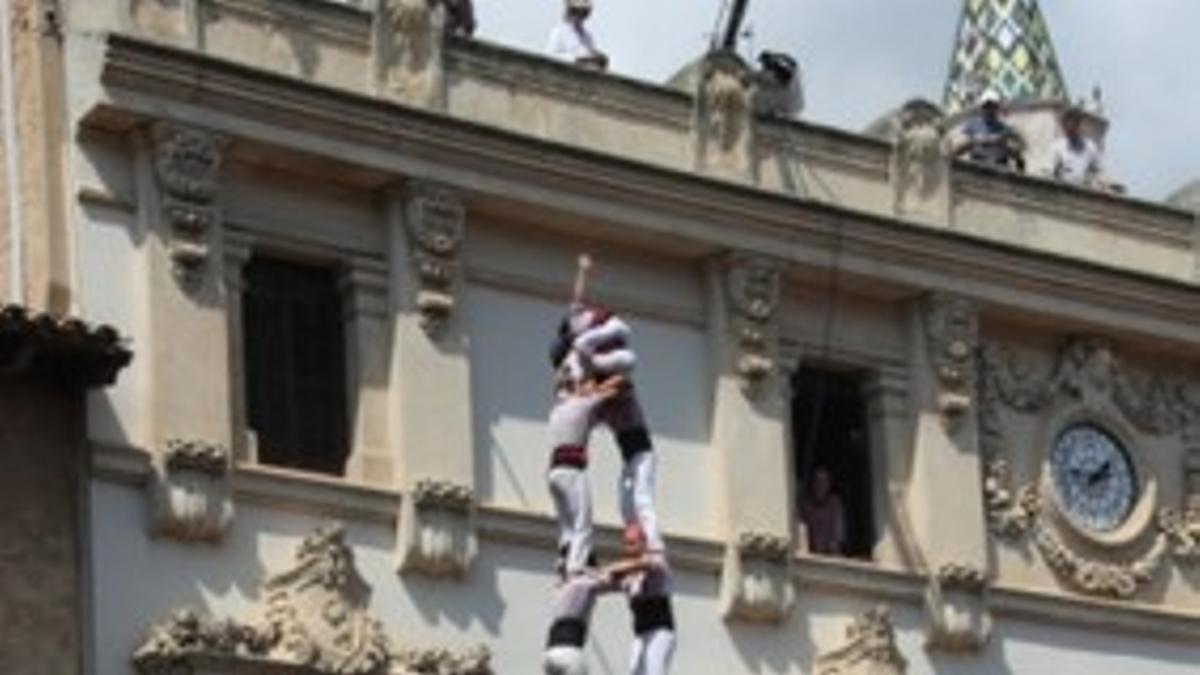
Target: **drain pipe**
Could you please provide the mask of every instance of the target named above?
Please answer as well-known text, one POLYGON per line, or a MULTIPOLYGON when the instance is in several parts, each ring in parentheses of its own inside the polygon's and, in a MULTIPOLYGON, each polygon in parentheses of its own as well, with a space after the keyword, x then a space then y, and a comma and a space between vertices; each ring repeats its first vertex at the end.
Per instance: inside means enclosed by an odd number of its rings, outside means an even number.
POLYGON ((20 151, 17 130, 15 99, 14 70, 12 60, 12 48, 10 31, 11 21, 9 0, 0 0, 0 76, 3 80, 3 86, 0 92, 0 115, 3 119, 3 134, 5 151, 5 173, 8 182, 9 236, 9 301, 19 304, 24 302, 24 228, 21 201, 20 151))

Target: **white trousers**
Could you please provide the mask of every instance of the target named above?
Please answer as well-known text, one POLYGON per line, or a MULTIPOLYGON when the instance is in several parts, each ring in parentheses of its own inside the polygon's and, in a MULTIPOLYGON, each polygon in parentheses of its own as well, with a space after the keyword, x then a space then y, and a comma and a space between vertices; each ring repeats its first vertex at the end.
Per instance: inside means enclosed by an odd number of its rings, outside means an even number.
POLYGON ((619 483, 619 504, 624 522, 639 522, 646 536, 648 551, 656 553, 665 552, 665 545, 659 527, 654 505, 654 494, 657 459, 655 451, 645 451, 638 453, 623 463, 622 473, 619 483))
POLYGON ((559 526, 559 548, 567 551, 563 562, 568 575, 584 571, 592 551, 593 527, 590 485, 585 471, 571 467, 555 467, 548 470, 547 479, 559 526))
POLYGON ((676 644, 676 636, 673 630, 662 628, 635 637, 632 649, 630 667, 630 675, 668 675, 676 644))
POLYGON ((561 645, 548 648, 544 656, 543 667, 545 675, 587 675, 587 666, 584 651, 576 647, 561 645))

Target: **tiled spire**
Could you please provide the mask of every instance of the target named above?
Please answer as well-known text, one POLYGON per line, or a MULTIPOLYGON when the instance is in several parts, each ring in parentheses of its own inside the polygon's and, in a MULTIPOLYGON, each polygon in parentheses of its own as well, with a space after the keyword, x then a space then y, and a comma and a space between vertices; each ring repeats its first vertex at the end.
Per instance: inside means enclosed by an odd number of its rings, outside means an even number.
POLYGON ((964 0, 964 7, 944 94, 944 108, 951 114, 971 107, 982 93, 991 87, 1006 101, 1069 101, 1066 87, 1046 23, 1036 0, 964 0))

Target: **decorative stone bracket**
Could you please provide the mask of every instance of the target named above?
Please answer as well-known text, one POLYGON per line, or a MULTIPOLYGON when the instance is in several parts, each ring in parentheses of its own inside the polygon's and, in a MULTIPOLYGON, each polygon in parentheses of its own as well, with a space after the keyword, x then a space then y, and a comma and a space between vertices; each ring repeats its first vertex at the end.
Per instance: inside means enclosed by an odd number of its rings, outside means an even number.
POLYGON ((897 216, 910 216, 938 224, 948 223, 950 216, 950 160, 948 156, 943 113, 937 106, 927 101, 918 99, 905 104, 899 114, 899 125, 891 158, 889 172, 894 195, 894 211, 897 216))
POLYGON ((721 598, 723 614, 727 619, 766 623, 781 623, 787 619, 795 602, 795 593, 791 564, 794 548, 789 538, 766 533, 745 532, 727 546, 722 573, 721 598))
POLYGON ((949 433, 958 431, 972 406, 976 380, 976 366, 975 355, 978 345, 978 312, 973 302, 963 297, 944 293, 933 293, 925 299, 922 311, 929 360, 938 386, 937 405, 949 433))
POLYGON ((469 487, 448 482, 425 479, 420 481, 403 498, 399 526, 399 568, 401 572, 417 572, 433 578, 463 579, 468 575, 477 547, 473 521, 474 511, 474 493, 469 487))
POLYGON ((729 51, 715 51, 704 58, 696 96, 695 126, 696 161, 697 169, 717 173, 735 178, 749 178, 753 167, 752 154, 754 127, 754 119, 752 105, 753 89, 750 69, 737 54, 729 51))
POLYGON ((210 256, 211 242, 220 225, 221 211, 218 201, 219 175, 227 140, 223 135, 203 129, 159 121, 151 127, 154 172, 160 191, 160 208, 167 230, 164 234, 176 277, 185 289, 193 289, 203 281, 210 256))
POLYGON ((929 630, 927 636, 927 648, 951 651, 979 651, 985 647, 990 637, 992 626, 992 620, 987 602, 987 580, 983 571, 967 565, 945 564, 931 575, 925 594, 925 605, 929 620, 929 630))
POLYGON ((461 652, 444 649, 393 649, 380 621, 368 612, 370 589, 356 568, 352 549, 345 543, 344 529, 339 526, 320 530, 300 542, 293 567, 269 578, 261 589, 257 621, 208 620, 191 610, 177 610, 169 619, 153 627, 146 642, 133 653, 133 662, 142 675, 191 675, 208 671, 197 664, 228 661, 230 672, 299 672, 324 675, 492 675, 489 650, 480 646, 461 652))
POLYGON ((904 675, 907 670, 907 662, 897 647, 894 630, 887 607, 879 606, 855 618, 846 630, 845 644, 835 649, 821 653, 815 658, 814 675, 904 675))
POLYGON ((437 335, 455 307, 459 265, 458 254, 465 235, 466 211, 460 196, 451 189, 423 182, 414 182, 410 188, 406 214, 413 268, 417 283, 416 306, 422 317, 422 326, 432 338, 437 335))
POLYGON ((151 511, 151 531, 156 535, 184 541, 219 542, 233 519, 234 509, 230 479, 230 459, 228 451, 220 445, 200 441, 172 439, 168 441, 149 484, 151 511))
POLYGON ((379 95, 410 105, 437 110, 445 104, 443 62, 445 13, 442 3, 429 0, 379 0, 373 25, 372 56, 375 68, 376 90, 379 95))
POLYGON ((729 325, 735 336, 737 351, 736 371, 741 376, 746 393, 755 395, 761 386, 775 371, 775 321, 780 300, 782 281, 782 264, 765 257, 745 254, 731 254, 727 262, 726 287, 730 308, 729 325))

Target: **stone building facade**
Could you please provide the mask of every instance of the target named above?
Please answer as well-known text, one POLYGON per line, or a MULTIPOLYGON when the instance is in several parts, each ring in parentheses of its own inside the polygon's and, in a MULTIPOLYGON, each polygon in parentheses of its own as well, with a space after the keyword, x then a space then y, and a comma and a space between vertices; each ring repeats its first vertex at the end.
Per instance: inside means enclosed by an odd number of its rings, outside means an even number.
MULTIPOLYGON (((220 0, 28 1, 29 30, 8 40, 49 40, 39 82, 60 94, 64 124, 43 130, 63 152, 63 183, 45 194, 62 212, 62 231, 5 209, 4 240, 27 242, 0 262, 10 295, 36 307, 57 303, 130 336, 138 355, 115 386, 87 399, 86 668, 94 673, 525 673, 540 667, 555 535, 544 480, 550 378, 542 351, 567 298, 576 254, 586 249, 599 261, 594 295, 631 318, 642 363, 636 376, 660 456, 658 502, 678 580, 676 673, 1190 672, 1200 654, 1200 467, 1200 339, 1194 314, 1200 270, 1196 215, 1186 210, 946 161, 937 151, 942 127, 913 116, 891 141, 800 122, 751 118, 753 92, 726 59, 703 66, 693 92, 659 87, 443 34, 440 11, 420 1, 220 0), (835 470, 856 512, 856 559, 809 555, 795 505, 818 454, 803 417, 811 377, 840 382, 861 425, 845 433, 856 460, 835 470), (267 384, 284 375, 297 396, 280 405, 267 384)), ((618 451, 601 433, 592 468, 602 555, 616 552, 618 451)), ((595 672, 621 672, 629 637, 624 606, 612 601, 598 608, 589 653, 595 672)), ((41 120, 37 104, 20 95, 16 114, 41 120)), ((12 132, 4 152, 22 151, 34 137, 12 132)))

